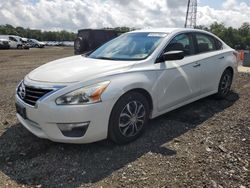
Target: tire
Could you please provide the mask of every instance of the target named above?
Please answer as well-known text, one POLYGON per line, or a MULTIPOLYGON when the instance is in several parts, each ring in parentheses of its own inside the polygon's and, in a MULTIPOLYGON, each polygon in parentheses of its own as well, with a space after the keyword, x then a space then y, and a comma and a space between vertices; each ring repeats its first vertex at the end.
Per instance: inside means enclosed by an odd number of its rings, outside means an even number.
POLYGON ((74 42, 74 46, 75 54, 80 54, 80 53, 83 49, 82 48, 82 44, 81 46, 82 42, 82 38, 81 37, 77 37, 79 38, 76 38, 74 42))
POLYGON ((89 47, 89 46, 88 42, 80 37, 76 38, 74 42, 74 46, 75 54, 81 54, 87 51, 88 51, 89 47))
POLYGON ((109 127, 108 134, 110 139, 114 142, 118 144, 125 144, 130 142, 138 138, 144 131, 148 122, 149 116, 149 104, 145 96, 137 92, 130 92, 128 93, 123 95, 116 103, 112 110, 109 122, 109 127))
POLYGON ((227 97, 231 89, 232 82, 233 76, 232 72, 228 69, 226 69, 223 73, 221 77, 218 89, 218 93, 216 95, 215 93, 215 98, 219 99, 223 99, 227 97))
POLYGON ((18 45, 17 48, 18 49, 23 49, 22 45, 18 45))

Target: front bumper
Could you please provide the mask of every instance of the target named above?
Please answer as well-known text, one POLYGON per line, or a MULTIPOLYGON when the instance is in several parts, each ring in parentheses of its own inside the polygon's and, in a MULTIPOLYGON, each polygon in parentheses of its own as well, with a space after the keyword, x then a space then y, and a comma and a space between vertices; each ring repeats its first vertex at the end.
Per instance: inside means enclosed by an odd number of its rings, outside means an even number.
POLYGON ((27 118, 25 119, 17 113, 17 118, 25 128, 38 137, 48 139, 52 141, 66 143, 89 143, 101 140, 106 139, 108 134, 108 127, 110 114, 114 103, 113 101, 100 102, 95 104, 85 105, 57 105, 53 102, 39 101, 35 108, 25 103, 16 95, 16 103, 20 105, 25 107, 26 111, 27 118), (89 122, 89 124, 85 134, 80 137, 74 137, 64 136, 62 132, 58 127, 58 124, 73 123, 80 123, 82 122, 89 122))

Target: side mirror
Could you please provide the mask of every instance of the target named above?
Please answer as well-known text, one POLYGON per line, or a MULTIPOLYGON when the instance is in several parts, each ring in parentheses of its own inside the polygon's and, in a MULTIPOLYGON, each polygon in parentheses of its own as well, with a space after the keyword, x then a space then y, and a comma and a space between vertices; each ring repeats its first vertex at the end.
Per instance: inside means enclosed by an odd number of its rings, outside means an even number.
POLYGON ((162 62, 176 60, 180 60, 184 58, 184 52, 182 51, 170 51, 166 52, 159 57, 157 61, 157 63, 161 63, 162 62))

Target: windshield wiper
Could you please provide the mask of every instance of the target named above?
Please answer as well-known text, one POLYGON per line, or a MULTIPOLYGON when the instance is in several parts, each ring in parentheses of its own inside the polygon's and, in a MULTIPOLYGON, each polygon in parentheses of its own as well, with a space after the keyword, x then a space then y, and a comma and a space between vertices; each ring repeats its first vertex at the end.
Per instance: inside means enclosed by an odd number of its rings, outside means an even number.
POLYGON ((115 60, 115 59, 108 57, 96 57, 96 59, 111 60, 115 60))

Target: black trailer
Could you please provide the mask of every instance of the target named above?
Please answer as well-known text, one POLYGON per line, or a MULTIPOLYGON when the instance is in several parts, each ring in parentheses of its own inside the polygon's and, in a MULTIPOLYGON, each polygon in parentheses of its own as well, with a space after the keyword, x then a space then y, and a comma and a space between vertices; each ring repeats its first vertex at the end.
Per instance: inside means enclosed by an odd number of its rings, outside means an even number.
POLYGON ((118 34, 115 30, 99 29, 81 29, 83 30, 78 30, 77 38, 75 39, 74 44, 74 50, 76 55, 79 54, 84 54, 84 53, 92 51, 108 41, 117 37, 118 35, 118 34))

